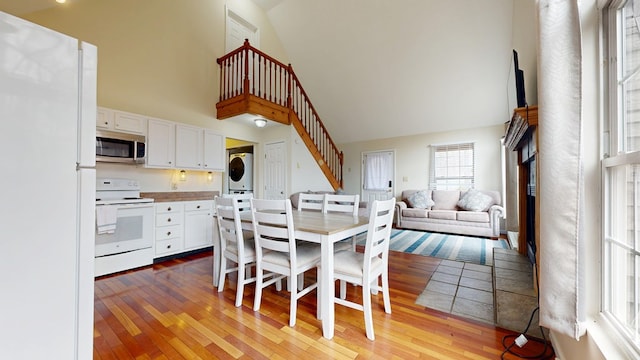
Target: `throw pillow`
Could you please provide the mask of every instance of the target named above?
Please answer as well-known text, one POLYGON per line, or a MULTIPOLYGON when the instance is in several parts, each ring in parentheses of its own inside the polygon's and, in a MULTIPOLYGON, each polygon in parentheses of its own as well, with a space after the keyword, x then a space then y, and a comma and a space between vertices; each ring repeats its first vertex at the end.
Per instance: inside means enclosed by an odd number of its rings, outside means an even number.
POLYGON ((479 212, 488 210, 491 205, 495 204, 492 197, 474 189, 471 189, 465 192, 457 204, 461 209, 469 211, 475 211, 479 212))
POLYGON ((425 209, 430 208, 434 205, 434 201, 429 197, 428 191, 421 190, 411 195, 408 199, 409 205, 413 208, 425 209))

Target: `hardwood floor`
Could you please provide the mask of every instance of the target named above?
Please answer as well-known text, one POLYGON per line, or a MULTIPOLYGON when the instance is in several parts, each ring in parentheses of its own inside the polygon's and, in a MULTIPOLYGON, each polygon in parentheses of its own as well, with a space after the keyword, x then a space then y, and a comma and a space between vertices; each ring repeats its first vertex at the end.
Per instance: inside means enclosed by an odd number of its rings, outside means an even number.
MULTIPOLYGON (((315 291, 298 302, 297 323, 294 328, 288 327, 289 295, 287 291, 276 292, 273 286, 264 290, 260 312, 253 312, 253 285, 246 286, 242 308, 234 308, 235 290, 235 276, 228 279, 224 291, 219 293, 212 285, 212 258, 211 251, 180 259, 172 260, 137 270, 96 279, 95 286, 94 360, 120 359, 371 359, 499 359, 504 350, 502 338, 516 333, 460 318, 416 305, 414 301, 439 263, 439 259, 390 251, 390 281, 392 314, 384 314, 381 294, 373 298, 376 341, 366 339, 362 312, 336 305, 336 327, 334 339, 329 340, 322 338, 321 323, 315 316, 315 291)), ((543 345, 530 341, 519 353, 529 356, 540 353, 543 345)), ((350 297, 359 297, 359 288, 348 286, 350 297)), ((516 359, 514 355, 506 354, 504 359, 516 359)))

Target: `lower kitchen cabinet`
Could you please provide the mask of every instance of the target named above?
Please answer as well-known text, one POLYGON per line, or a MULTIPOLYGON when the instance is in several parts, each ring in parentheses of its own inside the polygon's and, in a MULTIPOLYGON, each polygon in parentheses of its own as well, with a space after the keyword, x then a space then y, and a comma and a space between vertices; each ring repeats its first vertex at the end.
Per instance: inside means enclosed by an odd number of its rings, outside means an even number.
POLYGON ((184 239, 184 244, 185 250, 190 250, 213 245, 213 201, 192 201, 185 204, 185 211, 184 222, 185 226, 184 239))
POLYGON ((197 249, 213 245, 213 200, 202 200, 200 201, 189 201, 163 202, 155 204, 155 258, 163 257, 197 249))

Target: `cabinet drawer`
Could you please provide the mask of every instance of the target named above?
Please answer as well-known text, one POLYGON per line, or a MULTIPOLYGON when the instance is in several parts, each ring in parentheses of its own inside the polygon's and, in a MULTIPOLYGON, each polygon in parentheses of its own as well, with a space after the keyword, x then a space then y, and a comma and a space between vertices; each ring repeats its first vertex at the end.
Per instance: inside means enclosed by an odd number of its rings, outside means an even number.
POLYGON ((182 212, 184 208, 183 204, 173 202, 169 202, 167 203, 156 203, 155 208, 156 214, 167 213, 167 214, 172 213, 177 213, 175 214, 182 212))
POLYGON ((193 201, 191 202, 187 202, 184 207, 185 212, 196 211, 212 211, 213 205, 211 201, 193 201))
POLYGON ((168 254, 171 253, 182 250, 181 243, 182 238, 172 238, 156 242, 155 251, 156 255, 168 254))
POLYGON ((155 233, 155 237, 156 241, 164 240, 172 238, 178 238, 182 237, 182 228, 183 227, 174 225, 172 226, 165 226, 160 228, 156 228, 155 233))
POLYGON ((163 213, 159 214, 156 214, 156 226, 160 227, 165 226, 176 225, 180 225, 182 222, 182 214, 180 213, 163 213))

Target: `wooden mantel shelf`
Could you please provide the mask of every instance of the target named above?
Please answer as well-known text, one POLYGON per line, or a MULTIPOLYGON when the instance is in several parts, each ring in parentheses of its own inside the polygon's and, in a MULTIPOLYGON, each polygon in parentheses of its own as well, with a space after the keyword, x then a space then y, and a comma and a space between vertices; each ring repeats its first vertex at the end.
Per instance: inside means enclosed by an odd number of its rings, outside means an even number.
POLYGON ((534 105, 515 109, 512 117, 507 126, 504 143, 507 148, 513 151, 519 148, 521 141, 528 130, 530 128, 536 127, 538 123, 538 106, 534 105))

